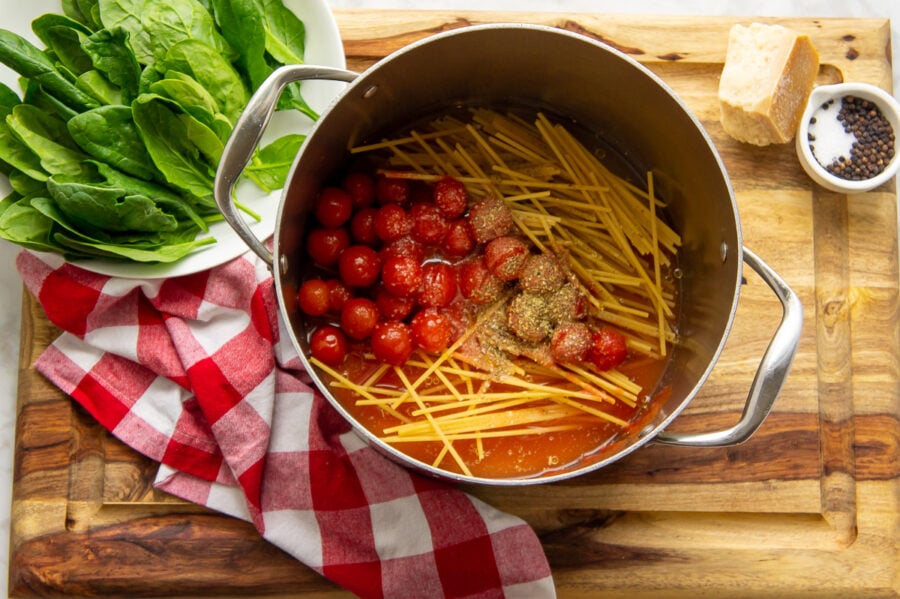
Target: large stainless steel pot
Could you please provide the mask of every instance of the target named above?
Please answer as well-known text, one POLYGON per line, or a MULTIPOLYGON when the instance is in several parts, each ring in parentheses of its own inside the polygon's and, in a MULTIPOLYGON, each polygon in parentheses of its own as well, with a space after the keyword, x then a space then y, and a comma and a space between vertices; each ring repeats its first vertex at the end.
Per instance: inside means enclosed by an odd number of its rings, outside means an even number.
POLYGON ((342 70, 309 66, 289 66, 276 71, 255 95, 237 124, 223 154, 216 181, 216 197, 223 214, 250 247, 273 267, 283 319, 289 324, 292 339, 318 387, 365 439, 404 464, 443 477, 461 481, 508 485, 555 481, 605 466, 651 441, 673 445, 718 446, 742 443, 761 425, 782 387, 799 341, 803 309, 797 296, 772 269, 742 245, 738 214, 730 182, 714 146, 696 117, 656 75, 624 54, 584 36, 547 27, 515 24, 499 24, 465 28, 440 34, 410 45, 382 60, 360 75, 342 70), (454 474, 414 461, 369 433, 335 401, 317 371, 306 362, 308 351, 306 326, 292 295, 305 268, 303 234, 311 204, 321 186, 347 166, 350 146, 397 130, 441 108, 460 105, 490 105, 539 107, 570 118, 598 133, 640 171, 653 170, 659 195, 669 200, 671 222, 684 239, 679 262, 683 274, 678 322, 681 342, 670 355, 661 384, 671 385, 671 394, 652 422, 615 446, 617 450, 589 460, 573 470, 537 479, 483 479, 454 474), (284 85, 301 79, 332 79, 350 83, 312 129, 293 166, 279 206, 272 254, 251 232, 237 213, 231 199, 233 186, 259 141, 284 85), (783 304, 783 318, 755 374, 741 420, 729 429, 697 434, 672 434, 664 431, 698 393, 716 363, 731 328, 738 301, 744 263, 759 274, 783 304))

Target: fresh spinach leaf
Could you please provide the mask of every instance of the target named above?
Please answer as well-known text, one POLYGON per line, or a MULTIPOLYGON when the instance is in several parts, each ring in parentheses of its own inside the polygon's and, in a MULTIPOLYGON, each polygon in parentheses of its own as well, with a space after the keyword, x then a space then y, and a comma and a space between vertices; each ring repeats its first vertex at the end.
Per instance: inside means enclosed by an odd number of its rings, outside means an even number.
POLYGON ((128 193, 138 195, 142 194, 154 198, 158 205, 181 221, 191 221, 199 230, 208 231, 208 222, 218 218, 220 214, 215 204, 205 203, 194 196, 186 195, 181 195, 161 185, 135 178, 119 171, 102 162, 97 162, 92 164, 97 170, 98 176, 102 178, 106 185, 126 189, 128 193))
POLYGON ((42 169, 49 174, 77 175, 82 173, 81 161, 87 157, 77 149, 77 145, 68 133, 63 121, 29 104, 20 104, 13 109, 6 119, 6 123, 18 139, 33 152, 39 156, 42 169))
POLYGON ((83 182, 73 178, 53 176, 48 180, 47 187, 49 194, 59 208, 70 220, 81 228, 96 228, 107 231, 165 231, 174 230, 178 225, 177 219, 160 209, 154 200, 146 195, 128 194, 127 190, 83 182))
POLYGON ((62 7, 65 15, 85 25, 93 31, 101 29, 102 25, 99 18, 99 8, 96 0, 62 0, 62 7))
POLYGON ((21 79, 24 89, 23 103, 32 105, 39 108, 52 115, 56 116, 65 122, 81 111, 74 110, 54 96, 50 94, 36 81, 27 79, 21 79))
POLYGON ((60 252, 76 257, 98 257, 116 259, 125 259, 144 262, 170 262, 181 258, 199 247, 214 243, 214 238, 195 239, 197 231, 190 222, 168 232, 153 232, 143 235, 111 235, 96 231, 88 232, 75 227, 49 198, 40 197, 33 200, 33 207, 57 226, 52 229, 50 237, 60 252))
POLYGON ((219 112, 217 102, 207 90, 189 75, 176 71, 167 71, 165 78, 150 85, 147 91, 178 103, 185 111, 214 131, 223 143, 227 141, 233 129, 231 121, 224 115, 219 112))
POLYGON ((251 87, 255 89, 271 74, 272 70, 266 59, 266 31, 262 12, 255 0, 212 0, 215 17, 223 36, 239 52, 235 63, 248 77, 251 87))
POLYGON ((291 166, 306 136, 295 134, 289 134, 279 138, 259 150, 254 156, 250 164, 246 167, 244 174, 257 184, 261 188, 268 192, 284 187, 291 166))
POLYGON ((138 95, 141 72, 141 68, 131 49, 126 33, 122 30, 114 30, 102 29, 82 40, 82 47, 92 61, 94 68, 103 73, 110 82, 119 87, 122 103, 128 104, 138 95))
POLYGON ((15 92, 4 83, 0 83, 0 117, 4 117, 11 111, 12 107, 21 103, 21 100, 16 92, 15 92))
POLYGON ((116 105, 121 103, 122 97, 119 88, 111 84, 99 71, 93 69, 80 74, 76 81, 76 86, 83 91, 99 101, 103 105, 116 105))
POLYGON ((135 262, 152 263, 156 262, 169 263, 177 261, 201 247, 215 243, 214 238, 203 238, 190 241, 173 243, 168 241, 152 245, 140 245, 112 244, 100 242, 85 242, 71 237, 62 233, 54 233, 54 241, 71 251, 82 252, 85 256, 100 257, 111 259, 129 260, 135 262))
POLYGON ((31 24, 33 31, 58 60, 71 71, 76 74, 80 74, 92 68, 90 57, 81 48, 80 36, 90 35, 91 31, 84 25, 65 16, 49 13, 38 17, 31 24))
POLYGON ((0 237, 14 243, 33 250, 54 252, 59 250, 50 237, 53 221, 31 206, 31 198, 27 197, 21 198, 9 196, 0 201, 0 237))
POLYGON ((13 190, 23 196, 32 195, 41 192, 45 193, 46 187, 46 182, 37 180, 17 169, 13 168, 7 174, 9 183, 13 190))
POLYGON ((121 28, 129 33, 131 43, 136 57, 141 64, 150 65, 163 58, 172 46, 184 40, 195 39, 208 45, 221 55, 226 56, 229 60, 234 57, 234 51, 217 30, 211 14, 196 0, 170 0, 163 2, 152 0, 99 0, 100 12, 105 27, 109 29, 121 28))
POLYGON ((300 64, 304 63, 305 41, 305 26, 301 20, 278 0, 255 0, 263 16, 266 30, 266 48, 269 54, 282 64, 300 64))
POLYGON ((162 179, 161 173, 155 168, 133 119, 131 107, 122 105, 107 105, 79 114, 68 121, 67 128, 75 142, 88 154, 96 159, 107 163, 124 172, 146 180, 162 179))
POLYGON ((141 94, 132 105, 133 116, 148 151, 158 169, 163 173, 170 184, 199 198, 211 198, 215 169, 224 146, 214 132, 180 108, 178 104, 154 94, 141 94))
POLYGON ((0 61, 21 75, 38 83, 49 93, 71 108, 78 111, 95 107, 99 105, 94 99, 80 90, 63 75, 43 52, 22 37, 12 32, 0 28, 0 61))
POLYGON ((17 169, 37 181, 46 181, 48 176, 41 165, 39 156, 18 139, 8 125, 5 118, 0 123, 0 153, 3 157, 3 161, 12 167, 17 169))
POLYGON ((220 111, 234 123, 249 100, 249 92, 240 76, 229 62, 223 58, 216 49, 201 41, 193 39, 188 39, 172 45, 161 63, 161 71, 166 72, 172 70, 181 72, 189 75, 207 89, 215 99, 220 111))

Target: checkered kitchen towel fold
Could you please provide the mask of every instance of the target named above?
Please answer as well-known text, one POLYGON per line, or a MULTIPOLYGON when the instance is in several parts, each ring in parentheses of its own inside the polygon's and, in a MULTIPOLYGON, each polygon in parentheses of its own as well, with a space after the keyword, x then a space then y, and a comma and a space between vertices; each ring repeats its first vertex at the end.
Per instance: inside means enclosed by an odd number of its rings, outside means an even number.
POLYGON ((360 441, 348 425, 312 387, 278 317, 272 277, 262 262, 249 254, 208 271, 171 279, 144 281, 105 277, 46 256, 25 251, 18 256, 18 271, 53 323, 65 331, 37 360, 36 368, 88 410, 106 428, 131 447, 161 463, 156 485, 169 493, 252 522, 263 537, 343 587, 363 597, 551 597, 555 594, 549 567, 537 536, 523 521, 495 509, 453 487, 414 474, 394 464, 360 441))

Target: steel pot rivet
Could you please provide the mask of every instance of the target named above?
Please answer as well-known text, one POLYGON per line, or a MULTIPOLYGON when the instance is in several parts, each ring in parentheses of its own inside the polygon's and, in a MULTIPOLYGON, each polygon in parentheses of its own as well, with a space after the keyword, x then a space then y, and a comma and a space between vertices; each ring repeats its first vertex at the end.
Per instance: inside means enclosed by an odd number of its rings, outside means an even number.
POLYGON ((365 99, 369 99, 375 96, 379 90, 378 85, 373 85, 368 88, 364 92, 362 97, 365 99))
POLYGON ((285 275, 288 271, 289 267, 288 260, 286 254, 281 254, 279 257, 279 264, 280 274, 285 275))
POLYGON ((722 242, 720 246, 720 257, 722 262, 725 263, 728 257, 728 249, 729 251, 728 245, 726 242, 722 242))

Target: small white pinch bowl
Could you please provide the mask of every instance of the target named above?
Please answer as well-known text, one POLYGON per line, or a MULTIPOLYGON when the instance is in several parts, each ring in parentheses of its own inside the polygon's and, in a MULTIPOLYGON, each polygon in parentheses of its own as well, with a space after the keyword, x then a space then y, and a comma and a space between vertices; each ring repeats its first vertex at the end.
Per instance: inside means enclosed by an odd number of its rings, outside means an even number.
POLYGON ((879 87, 863 83, 840 83, 816 87, 811 93, 795 137, 796 152, 802 166, 808 175, 818 184, 831 191, 848 194, 853 194, 869 191, 885 183, 895 176, 900 168, 900 154, 897 150, 897 138, 900 133, 900 106, 895 98, 879 87), (844 96, 852 96, 864 99, 874 103, 889 122, 894 132, 895 153, 890 162, 881 173, 871 178, 857 181, 845 179, 831 173, 819 163, 810 146, 809 135, 810 121, 813 115, 822 105, 832 99, 839 103, 844 96))

